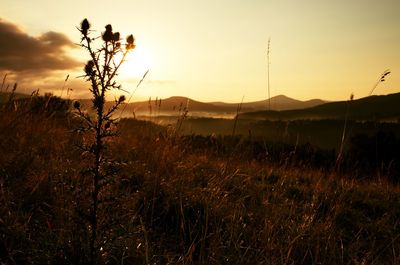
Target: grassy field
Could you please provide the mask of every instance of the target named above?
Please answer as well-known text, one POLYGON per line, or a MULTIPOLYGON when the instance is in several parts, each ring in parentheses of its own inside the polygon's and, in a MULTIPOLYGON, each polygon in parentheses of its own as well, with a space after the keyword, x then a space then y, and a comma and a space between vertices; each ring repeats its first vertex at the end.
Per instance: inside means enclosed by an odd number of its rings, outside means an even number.
MULTIPOLYGON (((243 137, 247 139, 251 138, 257 141, 261 141, 285 143, 292 146, 310 144, 314 147, 325 150, 337 150, 340 146, 342 136, 344 127, 344 120, 337 119, 307 120, 280 120, 276 121, 270 120, 256 120, 239 116, 235 127, 235 119, 202 117, 188 116, 185 120, 180 128, 180 132, 185 135, 200 135, 204 136, 211 135, 220 135, 231 136, 232 134, 243 137)), ((348 120, 347 122, 346 137, 346 148, 349 148, 353 138, 363 135, 371 137, 380 132, 393 133, 395 137, 400 138, 400 123, 394 122, 381 122, 348 120)), ((146 120, 165 126, 176 126, 179 116, 144 116, 140 118, 146 120)))
MULTIPOLYGON (((98 263, 103 264, 400 264, 400 190, 396 182, 398 174, 390 177, 376 165, 367 172, 345 164, 341 167, 334 167, 335 155, 324 157, 316 162, 318 152, 298 146, 295 154, 293 147, 271 142, 260 142, 244 137, 182 135, 175 125, 165 127, 149 122, 123 118, 118 125, 118 135, 107 142, 107 161, 115 174, 113 179, 105 183, 100 195, 99 212, 98 263)), ((68 107, 68 103, 48 95, 44 97, 33 96, 29 99, 2 103, 0 120, 0 260, 2 264, 87 264, 89 249, 88 235, 91 229, 85 220, 90 217, 90 179, 86 176, 90 158, 81 148, 85 136, 76 132, 79 124, 78 119, 68 107)), ((351 160, 361 159, 362 155, 358 154, 351 160)), ((398 163, 397 157, 391 165, 398 163)))

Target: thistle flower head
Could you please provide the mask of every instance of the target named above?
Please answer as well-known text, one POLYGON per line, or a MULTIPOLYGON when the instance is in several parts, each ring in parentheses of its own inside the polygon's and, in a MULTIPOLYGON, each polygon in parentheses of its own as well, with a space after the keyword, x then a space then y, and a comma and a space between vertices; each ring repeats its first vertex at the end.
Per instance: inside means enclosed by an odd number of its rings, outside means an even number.
POLYGON ((112 26, 109 24, 105 26, 106 30, 103 34, 102 37, 104 41, 109 42, 107 41, 112 41, 113 39, 112 26))
POLYGON ((80 102, 79 101, 75 101, 73 105, 73 106, 75 109, 79 109, 80 107, 80 102))
POLYGON ((121 103, 125 101, 126 99, 127 98, 123 95, 121 95, 118 100, 118 103, 121 103))
POLYGON ((120 33, 119 32, 115 32, 113 35, 113 41, 117 42, 118 41, 120 40, 120 33))
POLYGON ((89 28, 90 28, 90 24, 88 20, 85 18, 81 23, 81 31, 84 36, 87 36, 89 28))
POLYGON ((85 66, 84 70, 87 76, 89 76, 93 75, 94 71, 93 69, 94 67, 94 63, 91 59, 90 62, 89 60, 85 66))
POLYGON ((111 127, 111 123, 109 120, 105 125, 105 129, 109 129, 111 127))
POLYGON ((126 38, 127 45, 126 43, 126 49, 131 50, 129 49, 134 49, 136 45, 134 43, 135 40, 132 34, 130 35, 126 38))

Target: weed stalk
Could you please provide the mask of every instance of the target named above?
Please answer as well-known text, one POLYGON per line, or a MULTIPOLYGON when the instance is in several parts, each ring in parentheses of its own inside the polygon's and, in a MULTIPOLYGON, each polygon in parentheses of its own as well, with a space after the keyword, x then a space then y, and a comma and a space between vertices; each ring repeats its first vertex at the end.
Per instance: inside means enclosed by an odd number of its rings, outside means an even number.
POLYGON ((101 48, 95 49, 92 45, 97 38, 91 38, 90 24, 86 18, 81 23, 80 32, 82 37, 80 45, 89 53, 90 59, 87 63, 84 68, 85 73, 84 78, 91 83, 92 106, 95 111, 95 117, 93 118, 81 110, 80 104, 77 101, 74 106, 85 124, 81 131, 86 132, 91 132, 94 137, 94 141, 88 145, 83 147, 84 151, 90 153, 94 159, 92 168, 90 170, 92 178, 90 215, 88 219, 90 228, 89 251, 89 258, 90 264, 96 264, 98 260, 98 248, 97 243, 99 219, 99 195, 103 186, 103 183, 109 174, 105 169, 106 163, 105 156, 106 139, 116 135, 112 130, 112 126, 118 122, 111 116, 125 100, 125 96, 120 96, 119 98, 110 109, 106 110, 106 95, 109 90, 114 89, 121 89, 121 86, 116 83, 115 78, 121 65, 124 61, 127 54, 135 48, 134 39, 132 35, 127 36, 125 45, 122 45, 119 32, 113 32, 111 25, 107 25, 105 31, 102 35, 102 41, 101 48), (121 54, 121 59, 117 60, 116 55, 121 54))

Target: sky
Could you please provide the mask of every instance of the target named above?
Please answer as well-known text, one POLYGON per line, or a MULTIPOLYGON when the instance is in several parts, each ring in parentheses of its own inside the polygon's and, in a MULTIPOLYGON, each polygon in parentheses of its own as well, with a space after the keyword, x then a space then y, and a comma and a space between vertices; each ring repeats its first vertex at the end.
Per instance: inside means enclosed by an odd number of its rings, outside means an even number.
MULTIPOLYGON (((77 28, 85 17, 90 21, 94 34, 101 35, 106 24, 110 24, 124 36, 134 34, 137 47, 128 58, 120 72, 118 81, 134 100, 143 100, 152 97, 186 96, 197 100, 209 102, 216 101, 235 102, 265 100, 268 96, 268 67, 269 71, 269 93, 270 97, 282 94, 300 100, 305 100, 317 98, 327 100, 347 100, 353 92, 356 99, 367 96, 385 70, 390 69, 391 73, 384 82, 379 83, 373 94, 386 94, 400 92, 400 0, 394 0, 229 0, 145 0, 95 1, 1 0, 0 21, 0 79, 7 74, 6 83, 18 82, 18 91, 28 93, 39 88, 41 93, 48 92, 65 97, 80 98, 89 96, 89 85, 82 80, 84 62, 90 57, 77 45, 81 39, 77 28), (149 73, 139 88, 134 88, 148 68, 149 73), (270 39, 269 60, 267 55, 270 39)), ((118 96, 123 91, 112 91, 109 97, 118 96)))

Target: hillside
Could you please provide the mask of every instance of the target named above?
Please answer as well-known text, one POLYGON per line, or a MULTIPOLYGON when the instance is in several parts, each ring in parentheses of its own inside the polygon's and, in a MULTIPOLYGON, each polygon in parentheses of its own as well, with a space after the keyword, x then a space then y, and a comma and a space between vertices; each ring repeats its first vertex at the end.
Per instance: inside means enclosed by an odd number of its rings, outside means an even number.
MULTIPOLYGON (((303 144, 288 145, 274 141, 257 140, 251 137, 237 137, 181 135, 178 126, 164 127, 136 119, 122 119, 111 132, 119 132, 107 142, 104 159, 108 163, 104 168, 113 175, 106 179, 96 217, 99 225, 99 244, 102 248, 100 264, 244 264, 400 264, 400 227, 399 159, 400 138, 380 133, 378 137, 359 137, 354 146, 346 151, 340 170, 335 168, 336 154, 329 151, 322 151, 303 144)), ((0 118, 0 264, 89 264, 89 235, 93 228, 88 223, 93 193, 92 181, 89 174, 93 160, 92 133, 84 130, 86 122, 67 111, 54 113, 51 102, 61 103, 58 97, 33 97, 17 109, 0 105, 3 114, 0 118)), ((319 128, 315 133, 328 131, 319 128)), ((218 119, 206 119, 214 122, 218 119)))
MULTIPOLYGON (((153 99, 128 103, 124 110, 124 116, 132 116, 134 111, 136 115, 149 115, 151 110, 151 115, 177 115, 180 109, 188 108, 190 114, 194 114, 196 116, 211 116, 221 114, 236 114, 237 109, 240 102, 236 103, 214 102, 203 102, 180 96, 174 96, 164 99, 153 99)), ((304 101, 297 100, 283 95, 279 95, 271 98, 271 109, 279 111, 284 110, 300 109, 312 107, 320 105, 327 102, 319 99, 315 99, 304 101)), ((260 101, 248 102, 242 103, 241 112, 253 112, 265 110, 268 106, 268 100, 264 100, 260 101)), ((0 102, 7 102, 10 96, 10 92, 0 92, 0 102)), ((13 93, 13 99, 25 98, 29 98, 31 95, 20 93, 13 93)), ((88 107, 91 103, 91 99, 77 99, 84 106, 88 107)), ((113 103, 111 102, 106 103, 110 107, 113 103)))
MULTIPOLYGON (((303 101, 297 100, 283 95, 279 95, 271 98, 271 110, 282 110, 299 109, 313 107, 327 102, 319 99, 314 99, 303 101)), ((264 110, 269 107, 269 100, 261 100, 263 101, 247 102, 242 104, 242 111, 245 111, 247 109, 260 110, 264 110)), ((215 102, 211 104, 222 106, 232 106, 236 107, 238 103, 231 104, 227 103, 219 102, 215 102)))
POLYGON ((395 94, 392 94, 380 96, 372 96, 359 99, 358 100, 333 102, 322 104, 314 107, 294 110, 276 111, 264 111, 250 112, 241 114, 241 118, 256 119, 281 120, 315 119, 344 119, 348 108, 348 119, 355 120, 397 120, 400 116, 400 110, 398 107, 400 100, 400 93, 395 94))
MULTIPOLYGON (((178 97, 176 96, 161 100, 161 104, 154 99, 150 101, 143 101, 130 103, 127 105, 126 112, 130 113, 134 111, 138 114, 149 114, 150 108, 154 112, 165 114, 175 114, 179 112, 179 108, 187 107, 190 113, 229 113, 233 114, 236 113, 239 103, 211 102, 207 103, 198 101, 185 97, 178 97)), ((316 99, 305 101, 297 100, 281 95, 271 98, 271 108, 275 110, 282 110, 306 108, 315 106, 325 103, 322 100, 316 99)), ((258 111, 263 110, 268 107, 268 103, 267 99, 262 101, 248 102, 242 103, 241 111, 245 112, 258 111)))

